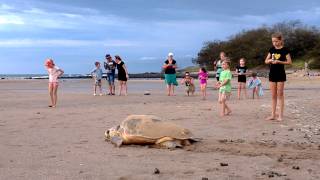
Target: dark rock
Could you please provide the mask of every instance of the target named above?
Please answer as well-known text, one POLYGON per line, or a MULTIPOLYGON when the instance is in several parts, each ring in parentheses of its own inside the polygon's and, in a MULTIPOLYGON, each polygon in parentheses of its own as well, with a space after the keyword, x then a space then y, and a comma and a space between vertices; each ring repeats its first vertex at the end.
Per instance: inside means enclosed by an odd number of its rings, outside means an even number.
POLYGON ((228 166, 228 163, 220 163, 220 166, 228 166))
POLYGON ((272 135, 275 135, 276 133, 276 131, 273 131, 272 135))
POLYGON ((160 170, 157 168, 154 169, 154 174, 160 174, 160 170))
POLYGON ((289 128, 288 131, 293 131, 294 129, 293 128, 289 128))
POLYGON ((298 166, 293 166, 292 169, 299 170, 301 168, 298 166))
POLYGON ((38 114, 40 114, 40 112, 35 113, 38 114))
POLYGON ((208 180, 208 178, 206 177, 202 177, 202 180, 208 180))

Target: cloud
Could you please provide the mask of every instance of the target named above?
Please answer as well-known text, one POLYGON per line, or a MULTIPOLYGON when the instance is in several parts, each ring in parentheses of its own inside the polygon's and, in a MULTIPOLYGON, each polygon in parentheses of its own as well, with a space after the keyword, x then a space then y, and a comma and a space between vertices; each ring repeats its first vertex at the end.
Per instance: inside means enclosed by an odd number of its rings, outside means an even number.
POLYGON ((92 40, 80 40, 60 39, 10 39, 8 40, 0 40, 0 47, 8 48, 9 47, 18 47, 16 48, 23 47, 74 47, 90 47, 95 46, 116 47, 121 47, 136 46, 139 44, 137 43, 128 41, 116 40, 106 41, 108 40, 100 40, 102 41, 96 40, 98 41, 92 40))
POLYGON ((160 58, 155 57, 148 56, 144 57, 141 57, 140 60, 143 61, 147 61, 159 59, 160 58))
POLYGON ((24 25, 25 23, 19 16, 11 15, 3 15, 1 16, 0 17, 0 25, 12 24, 13 25, 24 25))
POLYGON ((14 8, 14 7, 7 4, 0 4, 0 11, 5 10, 13 10, 14 8))
MULTIPOLYGON (((113 14, 100 14, 97 10, 86 8, 77 8, 71 7, 67 10, 65 5, 63 10, 56 11, 51 9, 46 9, 35 7, 29 7, 17 6, 15 7, 4 4, 0 4, 0 24, 6 25, 22 25, 27 28, 32 29, 36 31, 43 29, 71 29, 75 30, 86 29, 89 27, 96 28, 100 28, 103 26, 108 28, 119 27, 126 27, 130 24, 132 24, 128 19, 123 17, 117 16, 113 14), (14 9, 14 11, 10 10, 14 9)), ((5 25, 0 29, 6 30, 5 25)))

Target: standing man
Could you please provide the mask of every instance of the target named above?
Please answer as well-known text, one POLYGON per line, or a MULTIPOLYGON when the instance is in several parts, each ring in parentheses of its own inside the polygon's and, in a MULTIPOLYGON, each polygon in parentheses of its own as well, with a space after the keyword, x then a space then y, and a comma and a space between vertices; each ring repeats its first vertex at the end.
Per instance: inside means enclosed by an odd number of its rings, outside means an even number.
POLYGON ((106 54, 105 59, 106 57, 106 62, 104 62, 104 67, 106 71, 107 75, 107 79, 109 86, 109 93, 106 95, 115 95, 115 86, 114 82, 115 76, 116 62, 113 60, 111 55, 110 54, 106 54))

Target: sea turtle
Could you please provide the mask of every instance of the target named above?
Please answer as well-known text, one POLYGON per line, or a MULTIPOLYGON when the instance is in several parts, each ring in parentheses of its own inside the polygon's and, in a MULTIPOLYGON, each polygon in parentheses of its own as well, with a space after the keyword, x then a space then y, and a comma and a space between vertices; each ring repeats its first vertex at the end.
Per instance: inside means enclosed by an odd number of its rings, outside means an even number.
POLYGON ((144 145, 149 144, 158 147, 172 148, 181 147, 188 145, 199 140, 199 139, 194 138, 192 133, 187 129, 178 126, 172 123, 165 121, 163 121, 158 117, 151 115, 130 115, 119 125, 111 128, 105 131, 105 137, 107 141, 110 141, 118 147, 119 147, 123 144, 137 144, 144 145))

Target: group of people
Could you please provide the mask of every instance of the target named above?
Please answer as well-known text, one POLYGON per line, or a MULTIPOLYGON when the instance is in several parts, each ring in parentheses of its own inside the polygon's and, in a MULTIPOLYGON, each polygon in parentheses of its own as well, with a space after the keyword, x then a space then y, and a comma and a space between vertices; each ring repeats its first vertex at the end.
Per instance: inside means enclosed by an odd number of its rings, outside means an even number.
MULTIPOLYGON (((106 95, 115 95, 115 72, 117 68, 118 73, 119 89, 119 96, 123 95, 127 96, 127 81, 129 77, 127 69, 124 62, 122 61, 121 57, 117 55, 115 56, 115 60, 113 60, 111 55, 107 54, 105 57, 104 68, 106 70, 107 80, 109 88, 109 92, 106 93, 106 95)), ((102 90, 102 78, 103 72, 101 68, 100 62, 96 61, 98 62, 93 63, 95 64, 95 68, 90 73, 93 78, 94 82, 93 91, 94 91, 93 95, 96 96, 97 94, 97 88, 99 88, 100 96, 102 96, 103 95, 102 90)))
MULTIPOLYGON (((271 116, 266 119, 268 120, 282 120, 284 111, 284 84, 286 80, 286 75, 284 65, 288 65, 292 63, 289 51, 284 45, 283 37, 281 33, 274 33, 271 37, 273 47, 269 49, 265 62, 270 68, 269 77, 270 87, 272 98, 272 103, 271 116), (276 112, 278 101, 280 106, 278 115, 276 112)), ((230 69, 231 62, 223 51, 220 54, 220 59, 214 62, 217 82, 215 86, 219 91, 218 101, 221 105, 221 116, 229 115, 231 110, 227 103, 231 93, 231 85, 232 73, 230 69)), ((106 71, 108 84, 109 84, 109 91, 108 95, 115 95, 115 86, 114 82, 116 69, 118 70, 119 90, 119 95, 127 95, 127 88, 128 72, 126 67, 120 56, 115 56, 115 61, 113 60, 111 55, 107 54, 105 57, 104 67, 106 71)), ((55 107, 57 102, 58 77, 64 73, 62 69, 58 68, 54 63, 52 59, 47 59, 45 63, 49 76, 49 91, 51 103, 48 107, 55 107)), ((164 69, 165 81, 167 88, 167 96, 174 96, 174 86, 178 85, 176 78, 177 61, 173 59, 173 53, 169 53, 162 67, 164 69)), ((241 58, 235 72, 238 76, 238 100, 241 96, 241 90, 244 94, 247 98, 246 87, 246 78, 248 74, 248 69, 245 63, 245 59, 241 58)), ((91 73, 94 80, 94 95, 97 96, 97 88, 99 88, 100 95, 103 95, 101 83, 103 71, 100 66, 100 62, 95 62, 95 68, 91 73)), ((260 79, 258 78, 256 73, 252 73, 247 85, 252 89, 252 96, 260 97, 263 93, 260 79)), ((202 67, 199 71, 198 76, 202 98, 206 100, 206 92, 207 82, 209 75, 206 69, 202 67)), ((186 72, 184 77, 181 81, 185 86, 187 96, 195 94, 195 86, 192 78, 189 72, 186 72)))
MULTIPOLYGON (((286 80, 286 75, 284 65, 290 65, 292 62, 289 50, 284 45, 284 40, 281 33, 274 33, 271 37, 273 47, 269 49, 268 53, 265 59, 265 64, 268 64, 270 68, 269 75, 269 82, 272 98, 272 104, 271 115, 265 119, 269 120, 276 120, 280 121, 283 119, 284 107, 284 84, 286 80), (280 106, 279 113, 276 113, 277 103, 280 106)), ((230 96, 231 92, 231 85, 232 73, 230 69, 231 62, 224 52, 220 52, 220 59, 214 62, 214 66, 216 71, 216 76, 217 82, 215 86, 219 91, 218 101, 221 105, 221 116, 229 115, 231 111, 230 107, 226 103, 230 96)), ((252 98, 258 97, 263 95, 263 90, 261 80, 257 77, 257 73, 252 72, 249 80, 245 79, 249 75, 247 66, 245 64, 245 59, 241 58, 236 68, 235 74, 238 76, 238 99, 241 99, 241 91, 247 99, 246 85, 252 90, 252 98)), ((163 66, 165 73, 165 81, 167 85, 167 95, 170 96, 174 95, 174 86, 178 84, 176 80, 175 70, 177 67, 176 62, 173 58, 173 54, 169 53, 168 57, 163 66)), ((202 97, 204 100, 206 97, 206 88, 207 86, 208 74, 205 68, 200 68, 198 75, 202 97)), ((181 83, 185 85, 186 96, 193 95, 195 91, 195 86, 193 80, 189 72, 186 72, 184 77, 181 82, 181 83)))

